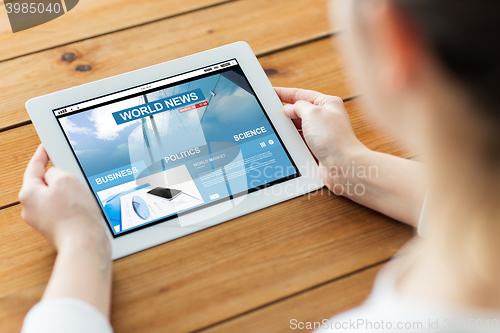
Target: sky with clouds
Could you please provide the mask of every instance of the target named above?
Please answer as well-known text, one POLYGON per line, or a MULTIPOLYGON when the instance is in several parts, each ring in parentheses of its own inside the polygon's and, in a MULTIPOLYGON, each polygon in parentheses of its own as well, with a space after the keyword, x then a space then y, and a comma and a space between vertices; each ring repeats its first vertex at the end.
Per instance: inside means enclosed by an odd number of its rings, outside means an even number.
POLYGON ((151 154, 156 161, 165 156, 198 146, 204 145, 208 142, 234 142, 233 135, 262 126, 270 127, 268 121, 254 96, 219 74, 148 94, 147 97, 150 102, 184 92, 200 88, 209 102, 207 107, 181 113, 176 110, 159 113, 154 116, 160 138, 159 143, 153 130, 152 123, 148 117, 146 121, 151 145, 151 153, 146 149, 141 119, 117 125, 112 115, 114 112, 144 104, 144 96, 139 96, 95 109, 60 118, 63 127, 81 164, 88 176, 97 174, 143 160, 148 166, 151 162, 151 154), (215 97, 210 93, 215 91, 215 97))

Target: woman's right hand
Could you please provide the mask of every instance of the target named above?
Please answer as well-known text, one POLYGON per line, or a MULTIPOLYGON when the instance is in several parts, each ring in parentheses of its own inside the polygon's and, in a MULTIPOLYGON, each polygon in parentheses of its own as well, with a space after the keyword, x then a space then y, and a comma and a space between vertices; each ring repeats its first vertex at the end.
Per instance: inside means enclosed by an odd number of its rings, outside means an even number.
POLYGON ((292 119, 297 128, 302 130, 303 137, 309 148, 318 161, 320 168, 320 175, 324 183, 331 191, 335 192, 335 184, 343 185, 346 181, 341 170, 347 170, 356 154, 369 150, 355 136, 351 123, 343 102, 340 97, 325 95, 315 91, 291 88, 274 88, 283 103, 287 103, 283 109, 285 114, 292 119))

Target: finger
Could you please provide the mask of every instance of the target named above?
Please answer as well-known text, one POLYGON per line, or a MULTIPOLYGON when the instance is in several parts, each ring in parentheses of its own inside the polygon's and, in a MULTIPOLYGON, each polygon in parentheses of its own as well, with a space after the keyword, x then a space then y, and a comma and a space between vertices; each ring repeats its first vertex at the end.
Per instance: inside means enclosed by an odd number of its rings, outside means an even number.
POLYGON ((275 90, 280 98, 282 102, 287 103, 293 104, 300 100, 303 100, 315 105, 321 106, 329 103, 336 102, 342 102, 342 99, 336 96, 332 96, 323 94, 315 91, 303 89, 291 88, 286 88, 276 87, 275 90))
POLYGON ((70 175, 69 173, 63 170, 56 167, 50 167, 45 174, 45 182, 50 186, 55 183, 60 179, 66 177, 70 175))
POLYGON ((283 103, 288 103, 293 104, 301 100, 305 101, 318 106, 324 106, 330 104, 339 105, 343 105, 343 101, 340 97, 336 96, 325 95, 315 91, 302 89, 292 88, 287 88, 275 87, 275 90, 283 103))
POLYGON ((295 126, 298 130, 301 130, 302 128, 302 119, 299 118, 296 114, 294 110, 294 106, 290 104, 284 106, 284 113, 291 118, 292 121, 295 126), (286 108, 286 112, 285 110, 286 108))
POLYGON ((303 120, 304 120, 304 118, 309 116, 312 112, 320 110, 322 110, 321 108, 303 100, 300 100, 293 104, 293 110, 298 117, 299 118, 303 120))
POLYGON ((277 92, 278 96, 283 103, 293 104, 300 100, 303 100, 308 102, 313 103, 315 99, 322 95, 321 93, 310 90, 301 89, 295 88, 288 88, 276 87, 275 90, 277 92))
POLYGON ((282 102, 287 103, 293 104, 299 100, 303 100, 307 101, 311 103, 317 98, 322 95, 321 93, 309 90, 294 88, 288 88, 276 87, 275 90, 279 97, 282 102))
POLYGON ((281 91, 286 88, 278 87, 274 87, 274 89, 276 93, 280 99, 281 101, 281 91))
POLYGON ((284 114, 288 117, 293 120, 296 119, 300 119, 296 112, 295 111, 295 106, 292 104, 286 104, 288 105, 284 105, 283 110, 284 114))
POLYGON ((43 180, 45 172, 45 169, 48 163, 49 159, 47 154, 42 144, 37 149, 33 156, 30 160, 25 171, 24 176, 24 183, 28 185, 33 184, 44 184, 43 180))
POLYGON ((283 107, 283 111, 287 116, 293 120, 294 119, 302 119, 316 107, 312 104, 308 102, 302 100, 298 100, 295 104, 288 104, 283 107))

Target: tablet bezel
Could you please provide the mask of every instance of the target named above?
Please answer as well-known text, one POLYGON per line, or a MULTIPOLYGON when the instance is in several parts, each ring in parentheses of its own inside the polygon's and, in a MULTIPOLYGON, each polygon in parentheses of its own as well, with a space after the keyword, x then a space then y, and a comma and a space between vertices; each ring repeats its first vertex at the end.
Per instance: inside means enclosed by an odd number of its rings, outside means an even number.
MULTIPOLYGON (((31 99, 26 103, 26 107, 38 134, 53 164, 75 175, 89 186, 53 113, 55 109, 176 75, 232 59, 236 59, 244 73, 301 174, 301 176, 263 189, 255 192, 183 215, 181 223, 178 217, 116 238, 113 237, 107 225, 106 230, 111 242, 113 259, 117 259, 238 217, 319 189, 323 186, 318 174, 317 164, 291 121, 282 113, 282 105, 265 73, 249 45, 243 41, 134 71, 31 99), (207 219, 212 213, 216 216, 207 219)), ((103 217, 103 223, 108 223, 103 217)))

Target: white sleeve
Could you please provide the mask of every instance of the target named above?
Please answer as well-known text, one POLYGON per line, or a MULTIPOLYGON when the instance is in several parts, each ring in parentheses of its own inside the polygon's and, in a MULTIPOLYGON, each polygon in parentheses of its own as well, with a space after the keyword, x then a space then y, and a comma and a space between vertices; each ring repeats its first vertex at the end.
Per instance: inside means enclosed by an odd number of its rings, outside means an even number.
POLYGON ((69 332, 76 333, 112 333, 113 331, 108 319, 98 310, 90 304, 82 300, 74 298, 57 298, 55 299, 45 300, 38 303, 29 311, 25 318, 21 333, 65 333, 69 332))

